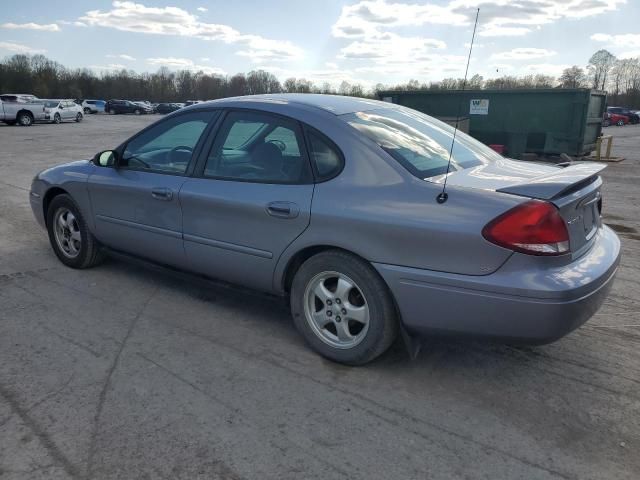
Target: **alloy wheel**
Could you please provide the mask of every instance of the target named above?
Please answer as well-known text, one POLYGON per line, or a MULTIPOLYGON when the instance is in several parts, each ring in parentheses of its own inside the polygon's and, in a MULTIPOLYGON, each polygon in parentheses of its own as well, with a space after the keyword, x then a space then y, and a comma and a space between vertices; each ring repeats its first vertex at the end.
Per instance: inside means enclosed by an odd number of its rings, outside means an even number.
POLYGON ((82 239, 78 221, 72 212, 68 209, 63 207, 57 210, 54 217, 54 234, 57 245, 62 253, 69 258, 76 258, 80 252, 82 245, 82 239))
POLYGON ((365 337, 369 327, 370 312, 368 304, 361 290, 353 280, 341 273, 332 271, 320 273, 311 279, 306 288, 304 296, 304 311, 306 320, 314 333, 321 340, 332 347, 342 349, 347 349, 357 346, 365 337))

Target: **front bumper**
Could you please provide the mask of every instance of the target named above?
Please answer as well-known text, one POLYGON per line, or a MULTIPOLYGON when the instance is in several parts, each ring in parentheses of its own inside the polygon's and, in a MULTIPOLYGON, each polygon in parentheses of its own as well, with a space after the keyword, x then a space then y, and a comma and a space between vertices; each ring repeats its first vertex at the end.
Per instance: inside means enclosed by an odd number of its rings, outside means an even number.
POLYGON ((458 275, 383 264, 373 264, 391 289, 399 308, 403 323, 409 333, 418 335, 443 334, 480 336, 506 340, 540 344, 554 341, 583 324, 600 308, 611 287, 620 261, 620 241, 612 230, 604 225, 588 252, 568 265, 554 267, 551 260, 542 260, 540 268, 532 268, 530 258, 516 253, 496 272, 483 276, 458 275))

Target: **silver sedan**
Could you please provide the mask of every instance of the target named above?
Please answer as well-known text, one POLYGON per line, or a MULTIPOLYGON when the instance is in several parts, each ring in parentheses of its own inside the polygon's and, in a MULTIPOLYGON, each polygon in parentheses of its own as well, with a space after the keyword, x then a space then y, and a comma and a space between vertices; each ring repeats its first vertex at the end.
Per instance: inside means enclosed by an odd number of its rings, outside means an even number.
POLYGON ((111 150, 98 153, 93 159, 69 163, 41 172, 33 181, 30 197, 35 218, 47 229, 54 253, 68 267, 85 268, 96 265, 108 250, 122 251, 155 262, 289 297, 294 324, 312 348, 329 359, 348 364, 364 364, 386 351, 400 332, 407 343, 426 334, 469 335, 532 343, 552 342, 581 325, 599 308, 612 284, 619 263, 620 243, 614 232, 601 223, 601 164, 580 162, 565 167, 506 159, 459 131, 450 156, 454 129, 428 116, 396 105, 369 100, 321 95, 269 95, 218 100, 187 107, 158 121, 111 150))

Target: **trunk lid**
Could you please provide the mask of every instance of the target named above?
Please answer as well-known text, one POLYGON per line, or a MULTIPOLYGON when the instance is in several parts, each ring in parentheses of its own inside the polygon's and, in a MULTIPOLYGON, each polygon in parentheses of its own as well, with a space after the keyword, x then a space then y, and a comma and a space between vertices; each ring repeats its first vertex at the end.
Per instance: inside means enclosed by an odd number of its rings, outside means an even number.
MULTIPOLYGON (((607 165, 590 162, 578 162, 565 167, 553 165, 504 159, 498 161, 450 173, 447 181, 447 185, 488 190, 552 202, 558 209, 566 224, 569 233, 571 253, 574 258, 580 256, 589 246, 601 225, 601 191, 602 181, 598 174, 607 165)), ((444 175, 430 180, 440 182, 444 181, 444 175)))

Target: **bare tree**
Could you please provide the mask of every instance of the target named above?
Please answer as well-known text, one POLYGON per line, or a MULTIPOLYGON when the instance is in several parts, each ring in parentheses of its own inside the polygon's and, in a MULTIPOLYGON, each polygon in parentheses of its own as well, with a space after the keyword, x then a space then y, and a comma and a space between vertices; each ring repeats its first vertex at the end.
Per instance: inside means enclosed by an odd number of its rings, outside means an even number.
POLYGON ((615 56, 605 49, 601 49, 593 54, 589 61, 588 69, 591 76, 593 88, 604 90, 607 83, 608 75, 616 60, 615 56))
POLYGON ((586 86, 587 78, 583 69, 576 65, 564 69, 559 79, 561 87, 566 88, 580 88, 586 86))

